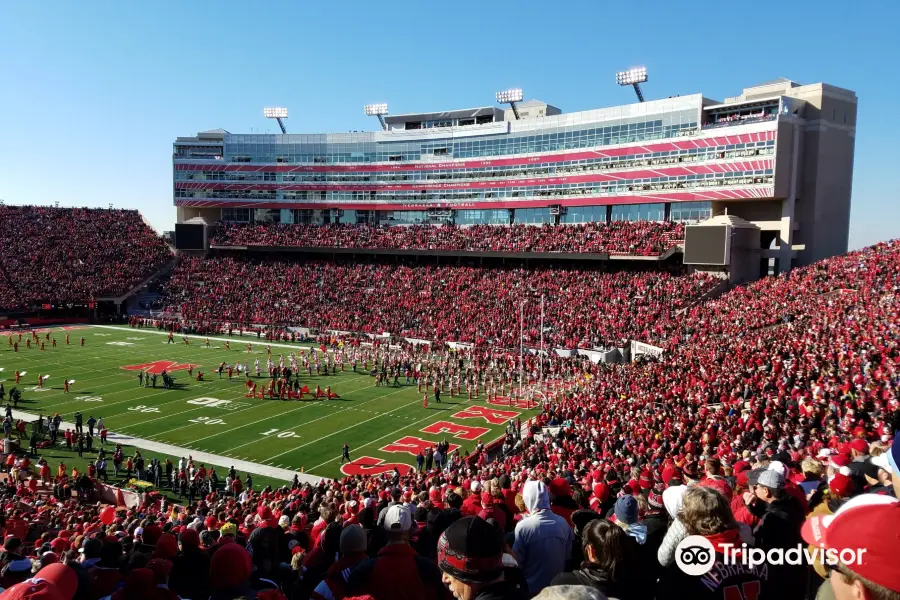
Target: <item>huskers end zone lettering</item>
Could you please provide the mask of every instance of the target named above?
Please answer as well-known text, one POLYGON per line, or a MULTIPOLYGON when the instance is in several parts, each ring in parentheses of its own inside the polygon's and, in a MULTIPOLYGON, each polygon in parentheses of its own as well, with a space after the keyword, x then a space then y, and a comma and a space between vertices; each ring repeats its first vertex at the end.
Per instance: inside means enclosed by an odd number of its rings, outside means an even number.
POLYGON ((351 462, 341 466, 341 472, 345 475, 349 476, 364 475, 376 475, 393 472, 395 468, 404 476, 414 469, 411 465, 400 463, 387 463, 383 460, 367 456, 363 456, 351 462))

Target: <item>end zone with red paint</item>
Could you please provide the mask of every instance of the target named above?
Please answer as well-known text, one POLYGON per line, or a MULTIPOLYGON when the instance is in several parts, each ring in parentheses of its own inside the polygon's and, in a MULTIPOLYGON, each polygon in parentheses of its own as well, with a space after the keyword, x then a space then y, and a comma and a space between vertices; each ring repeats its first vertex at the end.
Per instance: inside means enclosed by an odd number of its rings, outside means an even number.
MULTIPOLYGON (((393 472, 396 468, 402 475, 416 468, 408 463, 395 463, 368 456, 364 456, 341 466, 341 472, 347 476, 366 475, 376 475, 393 472)), ((482 419, 492 425, 501 425, 522 415, 522 411, 496 408, 482 405, 472 405, 453 414, 450 418, 459 420, 482 419)), ((449 421, 439 421, 422 428, 421 432, 439 435, 448 433, 453 438, 472 441, 489 432, 489 428, 473 426, 449 421)), ((380 452, 393 453, 403 453, 415 456, 421 451, 435 446, 439 440, 428 440, 413 436, 405 436, 380 448, 380 452)), ((512 402, 505 398, 499 398, 489 402, 493 404, 504 402, 533 409, 533 402, 522 400, 512 402)), ((449 452, 456 450, 460 445, 450 443, 449 452)), ((504 436, 500 435, 492 443, 504 436)))

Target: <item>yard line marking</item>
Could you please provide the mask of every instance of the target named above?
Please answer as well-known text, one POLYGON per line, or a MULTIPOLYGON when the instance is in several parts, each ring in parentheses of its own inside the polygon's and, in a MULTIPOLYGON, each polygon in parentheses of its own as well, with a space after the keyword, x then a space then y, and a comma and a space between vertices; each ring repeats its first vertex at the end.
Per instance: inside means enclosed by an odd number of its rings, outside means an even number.
MULTIPOLYGON (((394 436, 408 429, 410 425, 416 425, 420 422, 435 418, 435 415, 430 415, 418 420, 411 424, 398 429, 381 437, 354 448, 354 451, 363 448, 370 446, 388 437, 394 436)), ((320 467, 325 466, 333 462, 335 459, 330 459, 310 469, 314 470, 320 467)), ((461 407, 470 403, 470 400, 465 400, 457 405, 461 407)), ((340 458, 339 455, 336 459, 340 458)))
MULTIPOLYGON (((390 411, 381 413, 364 421, 359 422, 340 430, 336 431, 287 451, 275 455, 269 458, 274 459, 293 451, 298 450, 322 440, 332 437, 347 430, 355 428, 368 422, 391 414, 397 411, 421 402, 421 398, 402 405, 390 411)), ((405 391, 402 387, 399 391, 384 395, 387 396, 400 391, 405 391)), ((429 418, 435 418, 435 415, 429 415, 429 418)))
MULTIPOLYGON (((318 405, 328 406, 327 401, 322 403, 314 402, 283 413, 241 425, 241 426, 218 432, 205 437, 199 438, 194 441, 200 441, 235 431, 254 424, 275 418, 279 418, 310 406, 320 406, 318 405)), ((379 400, 398 392, 403 391, 403 387, 399 390, 360 402, 360 405, 379 400)), ((300 425, 303 426, 329 416, 348 411, 354 407, 346 407, 330 413, 318 419, 300 425)), ((373 385, 369 385, 352 390, 347 394, 373 387, 373 385)), ((261 440, 257 439, 232 449, 239 448, 261 440)))

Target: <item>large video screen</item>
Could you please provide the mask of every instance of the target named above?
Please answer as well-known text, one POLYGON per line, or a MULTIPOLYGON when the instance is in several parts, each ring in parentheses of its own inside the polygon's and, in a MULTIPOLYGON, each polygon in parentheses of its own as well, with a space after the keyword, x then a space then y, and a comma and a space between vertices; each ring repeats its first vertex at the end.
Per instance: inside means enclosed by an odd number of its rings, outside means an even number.
POLYGON ((730 261, 729 243, 730 229, 727 225, 716 226, 712 225, 693 225, 685 227, 685 236, 684 263, 702 265, 728 265, 730 261))
POLYGON ((205 225, 199 224, 175 224, 175 247, 179 250, 204 250, 204 233, 205 225))

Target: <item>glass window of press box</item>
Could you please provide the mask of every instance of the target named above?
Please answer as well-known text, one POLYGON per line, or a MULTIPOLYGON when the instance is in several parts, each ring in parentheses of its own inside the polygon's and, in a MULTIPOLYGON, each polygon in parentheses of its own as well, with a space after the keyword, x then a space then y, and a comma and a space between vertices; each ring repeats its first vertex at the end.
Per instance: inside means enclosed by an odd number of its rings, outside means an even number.
POLYGON ((503 225, 509 224, 509 209, 464 209, 456 211, 455 222, 458 225, 492 224, 503 225))
POLYGON ((614 205, 611 212, 611 221, 665 221, 665 203, 651 203, 648 204, 614 205))
MULTIPOLYGON (((697 129, 697 115, 695 110, 684 110, 659 115, 655 118, 637 117, 601 123, 589 128, 568 126, 552 127, 533 135, 525 134, 500 137, 492 136, 480 136, 441 145, 445 147, 448 158, 467 158, 556 151, 670 138, 689 134, 697 129)), ((347 138, 348 134, 292 134, 277 136, 278 141, 273 141, 273 136, 250 134, 232 134, 226 137, 225 157, 232 162, 274 162, 325 163, 412 161, 420 160, 423 154, 433 154, 434 142, 374 142, 368 133, 351 133, 347 142, 327 140, 337 135, 347 138)))
POLYGON ((525 209, 515 209, 514 214, 514 224, 551 224, 555 222, 555 218, 550 212, 550 208, 529 208, 525 209))
POLYGON ((712 202, 682 202, 680 203, 672 203, 670 207, 670 213, 669 220, 674 222, 689 223, 696 222, 710 218, 712 215, 712 202))
POLYGON ((583 206, 579 207, 570 207, 566 208, 566 212, 560 218, 561 223, 571 224, 575 224, 593 222, 606 222, 607 218, 607 206, 583 206))

